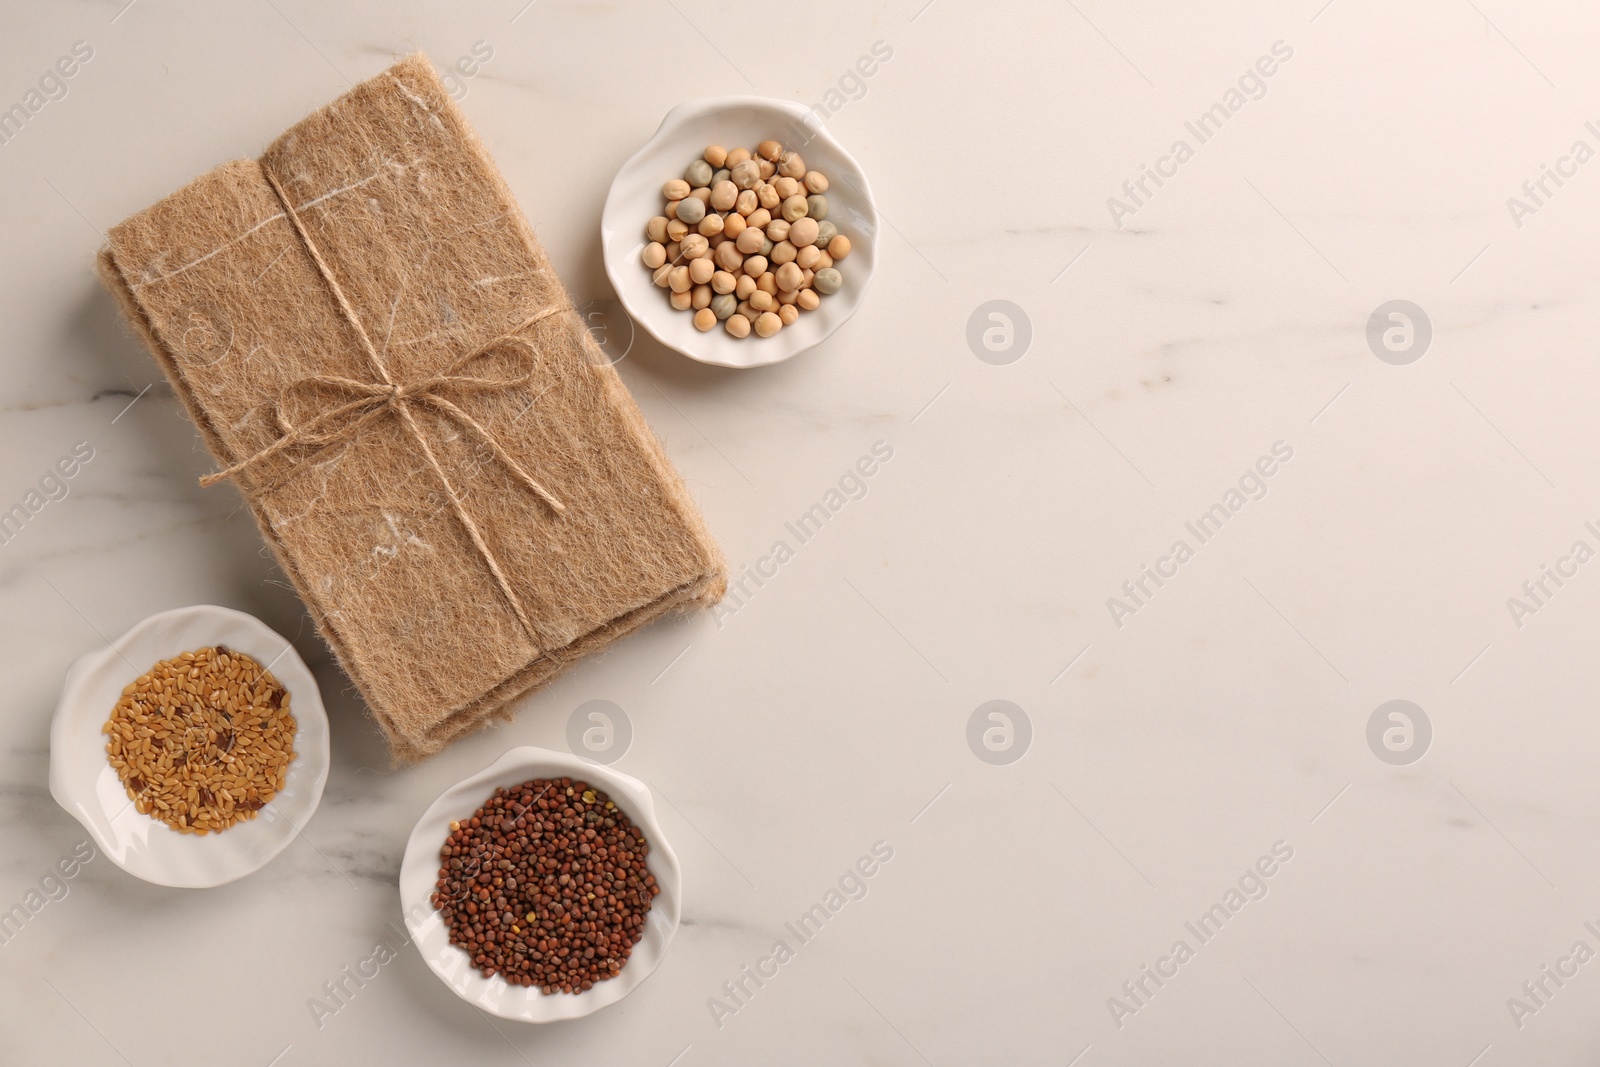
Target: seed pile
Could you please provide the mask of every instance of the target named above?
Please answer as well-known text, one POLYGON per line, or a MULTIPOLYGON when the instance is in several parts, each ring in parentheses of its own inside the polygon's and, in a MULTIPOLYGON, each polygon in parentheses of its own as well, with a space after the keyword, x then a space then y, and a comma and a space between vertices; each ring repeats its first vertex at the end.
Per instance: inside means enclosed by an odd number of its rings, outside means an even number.
POLYGON ((577 993, 619 973, 642 935, 648 912, 659 889, 645 862, 650 847, 641 833, 607 795, 579 780, 533 779, 510 789, 500 789, 469 819, 454 823, 441 851, 442 864, 432 901, 449 927, 451 942, 465 949, 485 976, 501 975, 510 985, 538 986, 543 993, 577 993))
POLYGON ((105 727, 108 756, 138 810, 179 831, 204 835, 252 818, 283 788, 296 730, 287 690, 251 656, 217 644, 159 662, 125 688, 105 727))
POLYGON ((822 297, 836 292, 844 282, 836 263, 850 255, 851 243, 828 218, 828 177, 808 168, 802 156, 769 139, 752 151, 712 145, 686 168, 683 178, 664 183, 664 213, 649 220, 642 260, 656 285, 668 289, 673 308, 694 311, 693 325, 704 333, 721 321, 729 335, 769 337, 797 321, 801 312, 817 309, 822 297))

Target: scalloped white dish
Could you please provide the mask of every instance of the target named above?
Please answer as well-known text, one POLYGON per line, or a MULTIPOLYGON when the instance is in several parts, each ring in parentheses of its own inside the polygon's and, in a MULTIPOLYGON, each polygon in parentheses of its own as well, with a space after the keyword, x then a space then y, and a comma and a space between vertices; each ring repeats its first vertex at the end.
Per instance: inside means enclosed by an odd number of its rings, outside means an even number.
POLYGON ((606 272, 630 316, 663 344, 697 361, 733 368, 757 367, 786 360, 824 341, 855 313, 863 301, 874 271, 879 220, 868 182, 859 165, 805 106, 789 101, 734 95, 686 102, 668 112, 654 136, 621 167, 611 186, 603 212, 601 232, 606 272), (647 221, 662 212, 662 184, 676 177, 711 144, 752 149, 766 139, 777 139, 801 154, 809 167, 828 176, 829 219, 852 241, 850 256, 838 264, 845 283, 814 311, 802 313, 798 321, 769 338, 733 338, 719 325, 704 334, 694 328, 691 313, 670 308, 666 291, 654 285, 640 258, 647 221))
POLYGON ((455 784, 439 796, 418 821, 408 841, 399 878, 402 910, 414 943, 433 972, 462 999, 491 1014, 514 1021, 543 1023, 579 1018, 617 1002, 638 987, 661 962, 680 922, 681 871, 677 860, 661 829, 648 788, 632 777, 566 753, 529 746, 513 748, 482 771, 455 784), (644 834, 651 848, 646 862, 660 889, 651 905, 643 934, 620 973, 579 994, 544 994, 536 987, 512 986, 501 977, 485 978, 464 950, 450 943, 448 927, 431 902, 441 865, 440 852, 452 822, 470 818, 499 788, 515 786, 533 778, 576 778, 604 790, 644 834))
POLYGON ((255 872, 283 851, 311 818, 320 801, 330 765, 329 725, 316 680, 288 641, 253 616, 231 609, 206 604, 165 611, 144 619, 111 644, 80 657, 69 667, 51 727, 50 791, 58 803, 85 826, 101 852, 126 871, 151 883, 178 888, 209 888, 230 882, 255 872), (290 695, 290 709, 296 721, 295 756, 288 769, 284 789, 254 818, 212 835, 183 834, 136 810, 107 755, 103 728, 127 685, 160 660, 219 643, 248 654, 269 669, 290 695))

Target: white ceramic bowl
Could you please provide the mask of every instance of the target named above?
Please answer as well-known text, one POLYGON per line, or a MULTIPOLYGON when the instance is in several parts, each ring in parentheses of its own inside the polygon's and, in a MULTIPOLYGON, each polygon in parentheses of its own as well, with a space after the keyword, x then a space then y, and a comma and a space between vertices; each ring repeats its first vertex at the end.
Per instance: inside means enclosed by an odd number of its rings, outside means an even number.
POLYGON ((408 841, 398 882, 406 925, 428 966, 461 998, 490 1013, 511 1020, 540 1023, 578 1018, 617 1002, 640 985, 660 963, 680 922, 681 878, 679 864, 660 827, 649 791, 639 780, 570 754, 529 746, 511 749, 482 771, 450 787, 423 813, 408 841), (536 987, 512 986, 499 976, 485 978, 464 950, 450 943, 448 927, 431 902, 441 864, 440 851, 452 822, 470 818, 499 788, 519 785, 532 778, 576 778, 605 791, 643 833, 651 848, 646 862, 660 889, 651 905, 643 934, 620 973, 579 994, 544 994, 536 987))
POLYGON ((328 720, 315 679, 289 642, 254 617, 232 609, 200 604, 147 617, 110 645, 81 656, 69 667, 51 727, 50 791, 58 803, 85 826, 102 853, 123 869, 151 883, 180 888, 205 888, 224 884, 253 873, 279 854, 308 823, 321 798, 330 763, 328 720), (124 687, 159 661, 218 642, 251 656, 269 669, 290 694, 290 709, 296 721, 295 756, 287 771, 285 788, 254 818, 207 836, 183 834, 136 810, 107 755, 103 728, 120 698, 124 687))
POLYGON ((630 316, 663 344, 701 362, 736 368, 755 367, 783 361, 823 341, 856 312, 863 299, 874 271, 878 216, 867 180, 858 164, 825 130, 810 109, 790 101, 736 95, 681 103, 667 114, 654 136, 622 166, 611 186, 602 216, 602 239, 606 272, 630 316), (679 176, 711 144, 750 148, 767 139, 778 140, 802 154, 808 168, 821 171, 830 179, 828 220, 853 242, 849 257, 838 264, 845 283, 836 293, 823 297, 818 310, 802 313, 798 321, 770 338, 733 338, 719 325, 704 334, 693 328, 691 313, 670 308, 667 291, 654 285, 641 259, 646 223, 663 210, 662 185, 679 176))

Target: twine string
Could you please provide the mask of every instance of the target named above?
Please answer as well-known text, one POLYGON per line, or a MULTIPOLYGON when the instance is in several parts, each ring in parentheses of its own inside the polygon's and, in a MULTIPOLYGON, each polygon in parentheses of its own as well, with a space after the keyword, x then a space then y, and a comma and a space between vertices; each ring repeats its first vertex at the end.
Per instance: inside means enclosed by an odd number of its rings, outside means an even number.
POLYGON ((527 384, 533 371, 501 376, 476 376, 459 373, 468 363, 504 346, 515 343, 534 351, 531 342, 519 335, 535 324, 564 309, 560 306, 547 307, 529 316, 511 330, 464 355, 438 375, 412 383, 398 383, 392 377, 356 313, 278 181, 265 168, 262 172, 280 201, 288 218, 360 343, 361 350, 379 381, 364 381, 338 375, 310 375, 292 382, 279 393, 275 406, 280 437, 251 456, 200 479, 202 487, 251 472, 292 446, 308 445, 320 448, 355 435, 368 423, 387 412, 395 415, 444 489, 453 510, 529 638, 538 641, 531 619, 414 416, 413 406, 433 407, 474 437, 517 480, 558 513, 566 508, 509 453, 495 434, 443 394, 447 390, 491 392, 527 384), (291 420, 288 410, 301 391, 337 392, 351 398, 299 422, 291 420))

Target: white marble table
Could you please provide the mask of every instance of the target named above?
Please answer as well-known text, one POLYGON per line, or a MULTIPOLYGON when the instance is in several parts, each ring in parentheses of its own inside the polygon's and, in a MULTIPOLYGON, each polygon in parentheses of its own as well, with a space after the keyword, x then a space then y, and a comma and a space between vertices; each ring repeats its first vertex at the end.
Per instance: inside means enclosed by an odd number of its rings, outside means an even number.
POLYGON ((27 913, 0 945, 0 1061, 9 1064, 1081 1064, 1579 1064, 1600 1050, 1600 718, 1594 714, 1600 534, 1595 323, 1600 177, 1594 10, 1578 3, 1322 1, 1201 5, 897 0, 763 7, 782 26, 753 26, 749 5, 682 0, 333 6, 293 0, 7 3, 0 15, 0 106, 39 104, 1 143, 0 511, 21 502, 79 441, 93 456, 0 547, 7 737, 0 747, 0 907, 27 913), (198 490, 209 457, 90 269, 104 229, 223 159, 250 155, 306 112, 415 47, 442 65, 487 50, 462 99, 577 299, 628 349, 597 255, 598 211, 611 174, 680 98, 747 91, 826 105, 829 126, 869 171, 887 223, 872 298, 829 344, 783 366, 740 374, 698 366, 637 338, 619 367, 737 566, 754 565, 875 446, 893 455, 737 609, 655 625, 525 701, 517 720, 399 772, 228 488, 198 490), (570 714, 597 698, 624 708, 634 739, 616 765, 654 787, 687 875, 685 922, 663 967, 627 1001, 584 1021, 538 1029, 488 1019, 447 992, 400 936, 396 873, 409 827, 438 791, 518 743, 565 747, 570 714), (320 676, 333 715, 334 773, 306 835, 255 877, 211 892, 164 891, 99 857, 46 880, 84 835, 46 793, 49 715, 66 664, 150 612, 197 601, 237 606, 291 635, 320 676), (893 857, 760 987, 743 975, 879 841, 893 857), (1000 719, 968 723, 992 699, 1014 703, 1009 750, 1000 719), (1368 317, 1398 299, 1426 314, 1381 321, 1369 346, 1368 317), (1414 702, 1409 718, 1368 722, 1391 699, 1414 702), (891 54, 863 78, 853 68, 879 41, 891 54))

